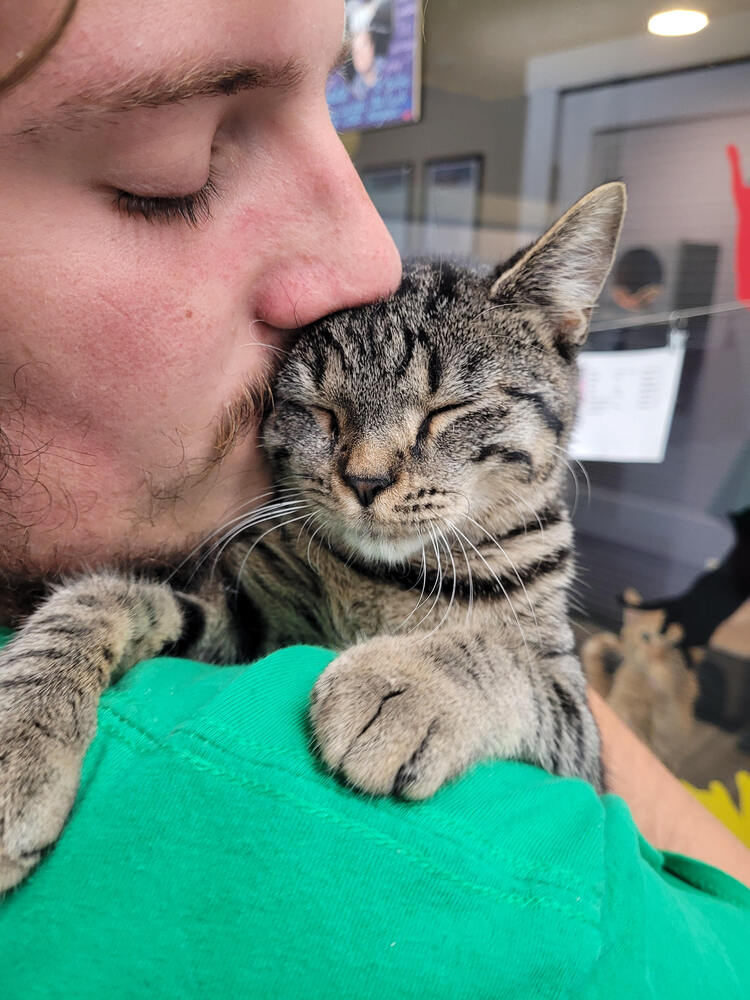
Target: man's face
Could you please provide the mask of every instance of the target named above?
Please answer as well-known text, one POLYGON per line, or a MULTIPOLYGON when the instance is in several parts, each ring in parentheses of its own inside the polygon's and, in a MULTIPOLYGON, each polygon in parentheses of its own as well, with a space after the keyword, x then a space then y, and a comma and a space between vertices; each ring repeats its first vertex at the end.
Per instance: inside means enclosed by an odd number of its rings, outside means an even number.
POLYGON ((368 31, 361 31, 353 35, 351 39, 351 47, 352 61, 355 71, 361 75, 367 74, 373 68, 375 61, 375 52, 374 43, 372 37, 368 31))
POLYGON ((7 568, 33 571, 105 560, 108 554, 181 549, 206 535, 268 486, 265 464, 247 414, 248 391, 263 387, 293 329, 331 311, 387 295, 400 279, 399 258, 330 123, 324 97, 324 81, 342 43, 342 0, 165 0, 157 4, 143 0, 83 0, 62 40, 30 78, 0 99, 0 417, 5 461, 2 543, 7 568), (176 200, 203 190, 194 202, 176 200))

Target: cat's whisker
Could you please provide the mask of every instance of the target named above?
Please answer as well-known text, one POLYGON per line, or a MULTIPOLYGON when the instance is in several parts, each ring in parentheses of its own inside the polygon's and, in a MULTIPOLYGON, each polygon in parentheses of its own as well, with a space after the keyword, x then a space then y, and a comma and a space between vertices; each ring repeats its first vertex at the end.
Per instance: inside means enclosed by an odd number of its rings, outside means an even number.
MULTIPOLYGON (((253 508, 257 502, 268 497, 277 497, 281 491, 277 490, 270 490, 249 500, 236 505, 227 512, 231 516, 218 527, 208 534, 200 544, 205 545, 212 539, 224 532, 227 528, 253 513, 252 509, 248 511, 247 508, 253 508)), ((255 509, 263 509, 261 507, 255 509)))
POLYGON ((528 536, 528 523, 526 520, 521 508, 516 500, 512 499, 511 500, 520 521, 523 525, 524 536, 528 536))
POLYGON ((397 630, 401 630, 417 611, 421 605, 423 600, 427 581, 427 575, 426 556, 423 536, 420 528, 418 528, 419 537, 421 549, 421 563, 420 576, 417 580, 422 579, 422 586, 420 595, 413 609, 400 624, 397 630))
POLYGON ((562 460, 573 481, 575 493, 571 512, 571 518, 575 515, 578 505, 580 493, 578 481, 577 477, 568 460, 564 458, 562 460))
POLYGON ((420 541, 421 551, 421 568, 420 572, 422 581, 422 594, 423 596, 427 580, 427 573, 426 552, 424 544, 424 539, 421 528, 422 527, 418 527, 418 533, 420 541))
MULTIPOLYGON (((574 482, 575 486, 575 496, 571 516, 576 512, 579 494, 578 478, 570 463, 568 454, 564 449, 557 445, 553 445, 554 450, 559 454, 562 461, 566 467, 574 482)), ((577 464, 583 474, 587 488, 587 504, 591 503, 591 485, 589 476, 585 466, 577 459, 572 460, 577 464)))
POLYGON ((350 548, 350 553, 345 563, 345 568, 349 567, 357 554, 354 548, 350 548))
POLYGON ((328 533, 327 537, 326 544, 329 548, 331 547, 333 531, 334 523, 332 520, 329 520, 328 525, 328 533))
POLYGON ((295 499, 294 494, 302 497, 302 490, 270 490, 240 505, 235 506, 234 511, 239 510, 245 507, 253 507, 250 511, 239 514, 226 521, 203 539, 201 545, 205 545, 212 539, 226 531, 229 527, 241 521, 267 509, 275 503, 280 503, 295 499), (285 495, 259 507, 254 506, 260 500, 270 496, 274 498, 278 497, 281 492, 285 495))
POLYGON ((330 549, 334 523, 330 518, 326 518, 324 514, 321 512, 321 517, 323 525, 323 531, 327 531, 327 536, 325 540, 321 540, 318 546, 318 554, 316 566, 319 573, 321 572, 320 565, 321 554, 325 546, 329 547, 330 549))
POLYGON ((491 540, 509 564, 518 582, 524 593, 528 607, 533 619, 535 626, 538 630, 538 623, 535 612, 526 587, 515 565, 510 557, 494 535, 481 525, 477 520, 469 516, 468 520, 488 538, 491 540))
POLYGON ((262 533, 258 538, 254 540, 252 544, 248 549, 243 559, 237 574, 237 585, 238 585, 244 571, 244 568, 250 556, 259 543, 269 534, 307 517, 309 515, 303 514, 272 526, 262 533))
POLYGON ((591 484, 589 475, 584 465, 581 461, 577 459, 573 459, 576 465, 580 468, 586 482, 587 488, 587 504, 591 504, 591 484))
POLYGON ((265 506, 247 517, 245 521, 234 528, 213 545, 207 554, 206 558, 216 551, 211 572, 212 576, 226 548, 238 537, 259 523, 263 523, 275 517, 285 516, 310 506, 307 502, 302 500, 293 500, 277 504, 265 506))
POLYGON ((299 544, 303 532, 306 528, 308 524, 314 517, 316 512, 314 510, 306 519, 302 524, 299 529, 297 539, 297 544, 299 544))
POLYGON ((429 529, 435 552, 437 563, 437 573, 435 593, 435 597, 431 606, 424 620, 429 619, 432 615, 440 600, 442 594, 443 576, 442 557, 440 545, 437 535, 437 527, 429 524, 429 529))
MULTIPOLYGON (((228 536, 224 535, 213 542, 210 546, 206 547, 209 539, 219 533, 226 530, 228 524, 233 522, 227 522, 219 529, 211 535, 192 551, 190 559, 194 557, 202 550, 204 551, 196 561, 193 571, 190 576, 190 580, 194 579, 203 566, 210 558, 220 545, 223 551, 222 541, 228 536)), ((220 552, 211 569, 211 579, 212 577, 221 554, 220 552)), ((243 515, 239 518, 233 519, 234 521, 243 520, 249 515, 243 515)), ((229 540, 235 537, 235 533, 229 532, 229 540)), ((183 567, 188 560, 186 559, 176 572, 183 567)))
POLYGON ((299 504, 306 504, 306 501, 300 498, 291 498, 291 499, 265 505, 250 513, 234 519, 223 526, 221 530, 225 532, 218 540, 213 543, 207 554, 209 555, 219 547, 223 550, 229 542, 253 526, 280 514, 286 513, 299 504))
MULTIPOLYGON (((437 549, 434 536, 430 525, 426 523, 425 528, 428 537, 432 546, 432 550, 435 557, 435 578, 425 600, 425 604, 428 603, 437 589, 439 594, 438 584, 439 580, 438 571, 438 567, 440 563, 440 556, 437 549)), ((413 628, 417 628, 429 617, 432 612, 432 606, 420 619, 413 628)))
POLYGON ((255 340, 249 340, 249 341, 239 344, 237 348, 256 347, 260 347, 275 353, 283 357, 288 357, 289 352, 274 345, 255 340))
POLYGON ((225 524, 222 529, 243 520, 252 523, 262 519, 277 510, 294 503, 306 500, 306 496, 303 491, 299 490, 292 495, 276 500, 267 503, 233 519, 225 524))
MULTIPOLYGON (((240 347, 257 346, 273 351, 283 357, 288 357, 290 352, 282 348, 253 339, 251 339, 247 342, 239 345, 240 347)), ((253 320, 250 324, 250 329, 252 332, 252 327, 263 321, 259 320, 253 320)))
MULTIPOLYGON (((232 514, 252 506, 256 504, 260 501, 268 497, 274 497, 291 492, 301 492, 298 487, 282 487, 278 486, 270 489, 238 504, 234 505, 227 513, 232 514)), ((210 537, 217 532, 212 532, 208 537, 210 537)))
POLYGON ((443 615, 438 625, 429 632, 426 637, 430 636, 439 630, 448 617, 454 602, 457 588, 456 565, 449 544, 442 531, 436 524, 435 529, 438 537, 443 543, 449 556, 452 568, 452 591, 448 606, 443 615))
MULTIPOLYGON (((232 521, 226 522, 203 538, 183 559, 179 564, 166 578, 168 583, 195 558, 208 543, 212 539, 225 530, 232 521)), ((236 511, 254 504, 268 496, 274 496, 287 491, 278 489, 271 489, 255 496, 251 499, 233 507, 228 513, 232 514, 236 511)), ((193 579, 207 557, 202 555, 189 579, 193 579)))
POLYGON ((450 529, 462 551, 466 565, 469 585, 469 590, 468 605, 466 619, 467 624, 469 623, 473 608, 473 577, 470 560, 463 544, 459 536, 453 523, 447 519, 443 519, 450 529))
POLYGON ((435 591, 436 595, 429 609, 410 631, 413 631, 421 626, 431 615, 440 597, 442 578, 442 566, 440 552, 430 525, 428 523, 425 527, 433 547, 436 561, 436 566, 435 581, 425 601, 429 601, 435 591))
POLYGON ((594 626, 590 623, 585 623, 581 621, 576 621, 575 625, 577 630, 583 633, 587 636, 591 636, 597 634, 600 630, 599 628, 594 626))
MULTIPOLYGON (((513 500, 523 505, 531 514, 538 524, 540 531, 540 537, 544 538, 544 525, 537 511, 525 500, 509 488, 505 487, 506 490, 513 500)), ((525 518, 521 518, 524 522, 524 527, 526 528, 525 518)))
MULTIPOLYGON (((320 569, 319 558, 317 567, 313 567, 310 556, 312 543, 317 533, 325 527, 325 521, 321 519, 321 523, 315 529, 310 536, 307 547, 306 556, 307 562, 311 569, 319 573, 320 569)), ((311 520, 321 516, 320 511, 315 511, 311 516, 311 520)))
POLYGON ((264 505, 249 512, 238 515, 225 522, 205 539, 203 543, 205 545, 212 538, 225 532, 241 522, 249 526, 265 516, 265 512, 272 509, 277 504, 287 504, 299 501, 304 495, 298 490, 298 496, 290 496, 278 501, 264 505))
POLYGON ((577 510, 579 497, 579 487, 577 478, 575 474, 567 460, 563 460, 565 465, 573 480, 575 492, 570 518, 574 517, 577 510))
POLYGON ((510 608, 522 639, 527 655, 531 656, 524 631, 515 609, 505 588, 497 575, 482 554, 468 537, 459 528, 454 528, 457 532, 474 551, 486 567, 497 584, 510 608))
POLYGON ((466 505, 466 510, 463 515, 467 517, 471 509, 471 501, 469 497, 464 493, 457 490, 451 491, 463 500, 466 505))

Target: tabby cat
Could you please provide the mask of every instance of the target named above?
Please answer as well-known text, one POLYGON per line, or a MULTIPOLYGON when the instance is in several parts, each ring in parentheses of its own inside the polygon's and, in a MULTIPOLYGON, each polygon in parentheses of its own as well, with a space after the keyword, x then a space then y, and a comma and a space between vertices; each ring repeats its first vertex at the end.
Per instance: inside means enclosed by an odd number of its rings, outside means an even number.
POLYGON ((262 433, 278 487, 274 502, 237 523, 218 562, 188 591, 112 573, 89 575, 55 590, 0 655, 0 890, 18 882, 58 836, 75 796, 82 757, 94 734, 99 694, 137 661, 169 650, 218 663, 245 660, 292 643, 316 643, 342 651, 317 681, 311 697, 311 721, 317 748, 325 763, 351 785, 371 793, 423 799, 480 758, 517 758, 603 787, 597 728, 590 713, 567 613, 567 591, 572 576, 571 527, 562 499, 566 445, 576 404, 576 352, 585 339, 590 313, 612 261, 624 211, 624 187, 607 183, 578 202, 541 239, 488 277, 444 263, 412 265, 391 299, 326 318, 302 332, 278 376, 262 433))

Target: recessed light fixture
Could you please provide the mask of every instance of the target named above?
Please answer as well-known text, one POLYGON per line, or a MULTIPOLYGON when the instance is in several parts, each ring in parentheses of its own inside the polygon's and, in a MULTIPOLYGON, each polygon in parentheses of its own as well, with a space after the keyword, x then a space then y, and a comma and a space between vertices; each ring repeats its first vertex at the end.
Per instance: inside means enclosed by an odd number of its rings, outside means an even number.
POLYGON ((674 9, 655 14, 648 20, 648 31, 654 34, 664 36, 679 36, 697 33, 707 26, 708 18, 705 13, 695 10, 674 9))

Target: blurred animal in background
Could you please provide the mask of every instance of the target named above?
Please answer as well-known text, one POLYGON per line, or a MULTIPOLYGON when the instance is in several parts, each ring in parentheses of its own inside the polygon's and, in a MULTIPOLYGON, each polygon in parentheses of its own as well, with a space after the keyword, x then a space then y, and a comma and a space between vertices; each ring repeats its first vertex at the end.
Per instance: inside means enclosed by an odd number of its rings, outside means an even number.
POLYGON ((664 291, 664 272, 661 262, 655 253, 647 248, 633 248, 623 253, 614 265, 612 276, 611 297, 616 304, 628 312, 643 312, 648 310, 664 291))
POLYGON ((619 635, 606 631, 590 637, 582 646, 581 657, 588 682, 607 702, 613 710, 652 750, 661 761, 674 770, 689 749, 695 721, 695 704, 700 690, 695 668, 702 655, 701 650, 684 646, 685 631, 677 622, 667 623, 664 609, 641 609, 641 596, 630 587, 624 594, 623 625, 619 635))
MULTIPOLYGON (((750 504, 750 444, 745 444, 725 479, 714 505, 722 516, 726 510, 735 534, 734 544, 724 556, 705 569, 681 594, 644 601, 632 587, 622 594, 623 624, 620 633, 602 632, 588 638, 580 650, 587 681, 667 766, 674 770, 689 750, 696 718, 731 732, 739 732, 738 748, 750 754, 750 504)), ((622 308, 633 312, 650 306, 661 290, 664 275, 658 258, 645 247, 623 253, 613 269, 611 298, 622 308)), ((730 167, 731 189, 736 211, 735 279, 737 299, 750 307, 750 185, 743 176, 738 147, 730 144, 726 150, 730 167)))
POLYGON ((728 731, 744 731, 739 744, 745 753, 750 752, 750 507, 747 502, 750 497, 750 446, 745 446, 722 486, 719 503, 725 507, 730 503, 739 509, 728 515, 735 537, 733 544, 721 559, 713 562, 680 594, 643 601, 634 590, 627 589, 622 596, 625 621, 635 611, 639 621, 652 623, 661 631, 673 623, 679 624, 684 634, 681 643, 691 662, 697 666, 701 694, 695 709, 697 718, 728 731))

